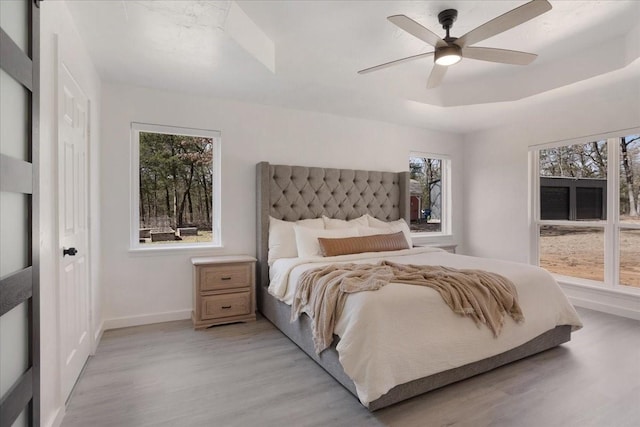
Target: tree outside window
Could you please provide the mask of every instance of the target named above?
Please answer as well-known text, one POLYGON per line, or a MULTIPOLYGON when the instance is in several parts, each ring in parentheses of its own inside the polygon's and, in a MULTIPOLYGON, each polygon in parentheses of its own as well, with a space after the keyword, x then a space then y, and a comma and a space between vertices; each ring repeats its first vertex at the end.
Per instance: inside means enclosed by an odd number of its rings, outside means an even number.
POLYGON ((624 222, 631 222, 640 223, 640 135, 631 135, 620 138, 620 219, 624 222))
POLYGON ((443 159, 427 157, 415 155, 411 155, 409 159, 410 181, 410 228, 412 232, 442 232, 443 206, 443 159))
POLYGON ((134 129, 134 137, 138 152, 137 172, 138 178, 136 204, 137 221, 134 232, 134 246, 180 245, 191 244, 212 244, 220 241, 216 225, 217 220, 215 199, 217 194, 215 175, 219 139, 216 132, 163 127, 152 125, 137 125, 138 129, 134 129))

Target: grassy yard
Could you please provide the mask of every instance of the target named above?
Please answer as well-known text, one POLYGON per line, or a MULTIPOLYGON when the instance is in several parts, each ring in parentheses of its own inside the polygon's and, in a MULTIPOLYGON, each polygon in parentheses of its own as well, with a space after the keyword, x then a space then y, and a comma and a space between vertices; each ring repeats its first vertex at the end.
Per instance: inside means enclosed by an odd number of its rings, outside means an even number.
POLYGON ((182 240, 161 241, 153 242, 149 239, 143 244, 147 245, 153 245, 174 244, 197 243, 204 243, 212 241, 212 231, 208 231, 198 230, 197 236, 186 236, 182 237, 182 240))
POLYGON ((181 238, 184 239, 180 242, 182 243, 192 243, 211 242, 212 240, 212 231, 203 231, 199 230, 197 236, 186 236, 181 238))
POLYGON ((413 232, 441 232, 441 224, 440 220, 431 220, 429 221, 412 221, 410 224, 410 230, 413 232))
MULTIPOLYGON (((552 226, 545 226, 541 228, 540 246, 540 265, 552 272, 559 274, 601 281, 604 279, 604 234, 602 229, 552 226)), ((620 236, 620 283, 627 286, 640 287, 640 230, 624 230, 620 236)))

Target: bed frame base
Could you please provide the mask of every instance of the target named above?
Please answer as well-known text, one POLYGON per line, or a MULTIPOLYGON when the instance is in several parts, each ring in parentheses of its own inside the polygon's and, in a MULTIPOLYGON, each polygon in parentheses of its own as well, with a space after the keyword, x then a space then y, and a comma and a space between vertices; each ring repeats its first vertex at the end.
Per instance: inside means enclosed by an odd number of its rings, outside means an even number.
POLYGON ((269 294, 267 288, 262 287, 259 293, 259 311, 272 323, 311 358, 336 379, 341 384, 353 394, 357 396, 355 385, 345 372, 339 360, 336 347, 339 338, 335 337, 332 345, 318 356, 315 352, 311 329, 311 320, 304 312, 295 323, 290 323, 291 311, 291 307, 269 294))
MULTIPOLYGON (((369 411, 375 411, 399 402, 455 382, 460 381, 557 346, 570 340, 571 326, 563 325, 550 330, 527 342, 513 349, 495 356, 395 386, 388 392, 368 405, 369 411)), ((307 315, 302 315, 295 323, 290 323, 291 307, 278 300, 269 294, 266 287, 259 287, 259 309, 261 313, 293 342, 348 390, 357 397, 355 386, 351 379, 345 373, 339 361, 336 345, 339 340, 336 336, 331 346, 320 354, 316 355, 312 339, 311 322, 307 315)))

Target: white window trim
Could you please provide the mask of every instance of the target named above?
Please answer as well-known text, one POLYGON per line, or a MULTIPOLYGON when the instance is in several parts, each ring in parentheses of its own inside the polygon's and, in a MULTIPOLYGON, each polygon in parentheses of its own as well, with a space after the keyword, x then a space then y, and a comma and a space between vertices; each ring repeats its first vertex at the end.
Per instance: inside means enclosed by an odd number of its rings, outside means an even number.
POLYGON ((631 128, 600 134, 592 135, 566 140, 560 140, 537 145, 529 146, 530 175, 529 179, 530 221, 530 251, 529 262, 534 265, 539 265, 539 229, 541 225, 556 225, 578 227, 601 227, 604 232, 604 282, 551 273, 558 282, 585 287, 603 289, 621 294, 634 295, 640 295, 640 288, 619 284, 619 264, 620 258, 619 235, 621 229, 640 229, 640 225, 623 223, 619 221, 619 148, 620 137, 640 133, 640 128, 631 128), (539 167, 539 150, 586 143, 606 139, 608 164, 607 169, 607 219, 602 221, 540 220, 539 167))
POLYGON ((417 151, 409 151, 409 157, 415 157, 437 159, 441 159, 441 172, 442 180, 441 191, 442 209, 444 213, 441 219, 441 232, 411 232, 411 236, 418 243, 440 242, 445 238, 449 239, 453 237, 452 228, 452 196, 451 187, 452 189, 451 157, 447 155, 417 151))
POLYGON ((173 253, 187 250, 191 251, 215 248, 222 248, 221 227, 221 208, 220 204, 221 196, 221 135, 219 131, 142 123, 131 122, 130 145, 131 162, 130 175, 130 242, 129 253, 173 253), (212 242, 185 244, 164 244, 155 246, 151 245, 144 246, 139 243, 139 226, 140 222, 139 207, 139 192, 140 188, 139 175, 139 132, 148 132, 211 138, 215 140, 213 151, 213 160, 214 164, 212 182, 212 230, 214 238, 212 242))

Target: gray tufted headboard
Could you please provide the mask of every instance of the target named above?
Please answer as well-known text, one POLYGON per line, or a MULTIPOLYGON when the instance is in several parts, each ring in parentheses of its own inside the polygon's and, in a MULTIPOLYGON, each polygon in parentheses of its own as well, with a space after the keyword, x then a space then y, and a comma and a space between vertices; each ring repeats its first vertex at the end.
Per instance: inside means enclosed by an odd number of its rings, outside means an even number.
POLYGON ((367 214, 385 221, 396 220, 402 218, 409 222, 409 172, 387 172, 280 165, 271 165, 266 162, 257 163, 257 245, 258 271, 257 282, 262 286, 268 286, 268 238, 269 216, 288 221, 320 217, 324 215, 328 217, 348 220, 367 214))

